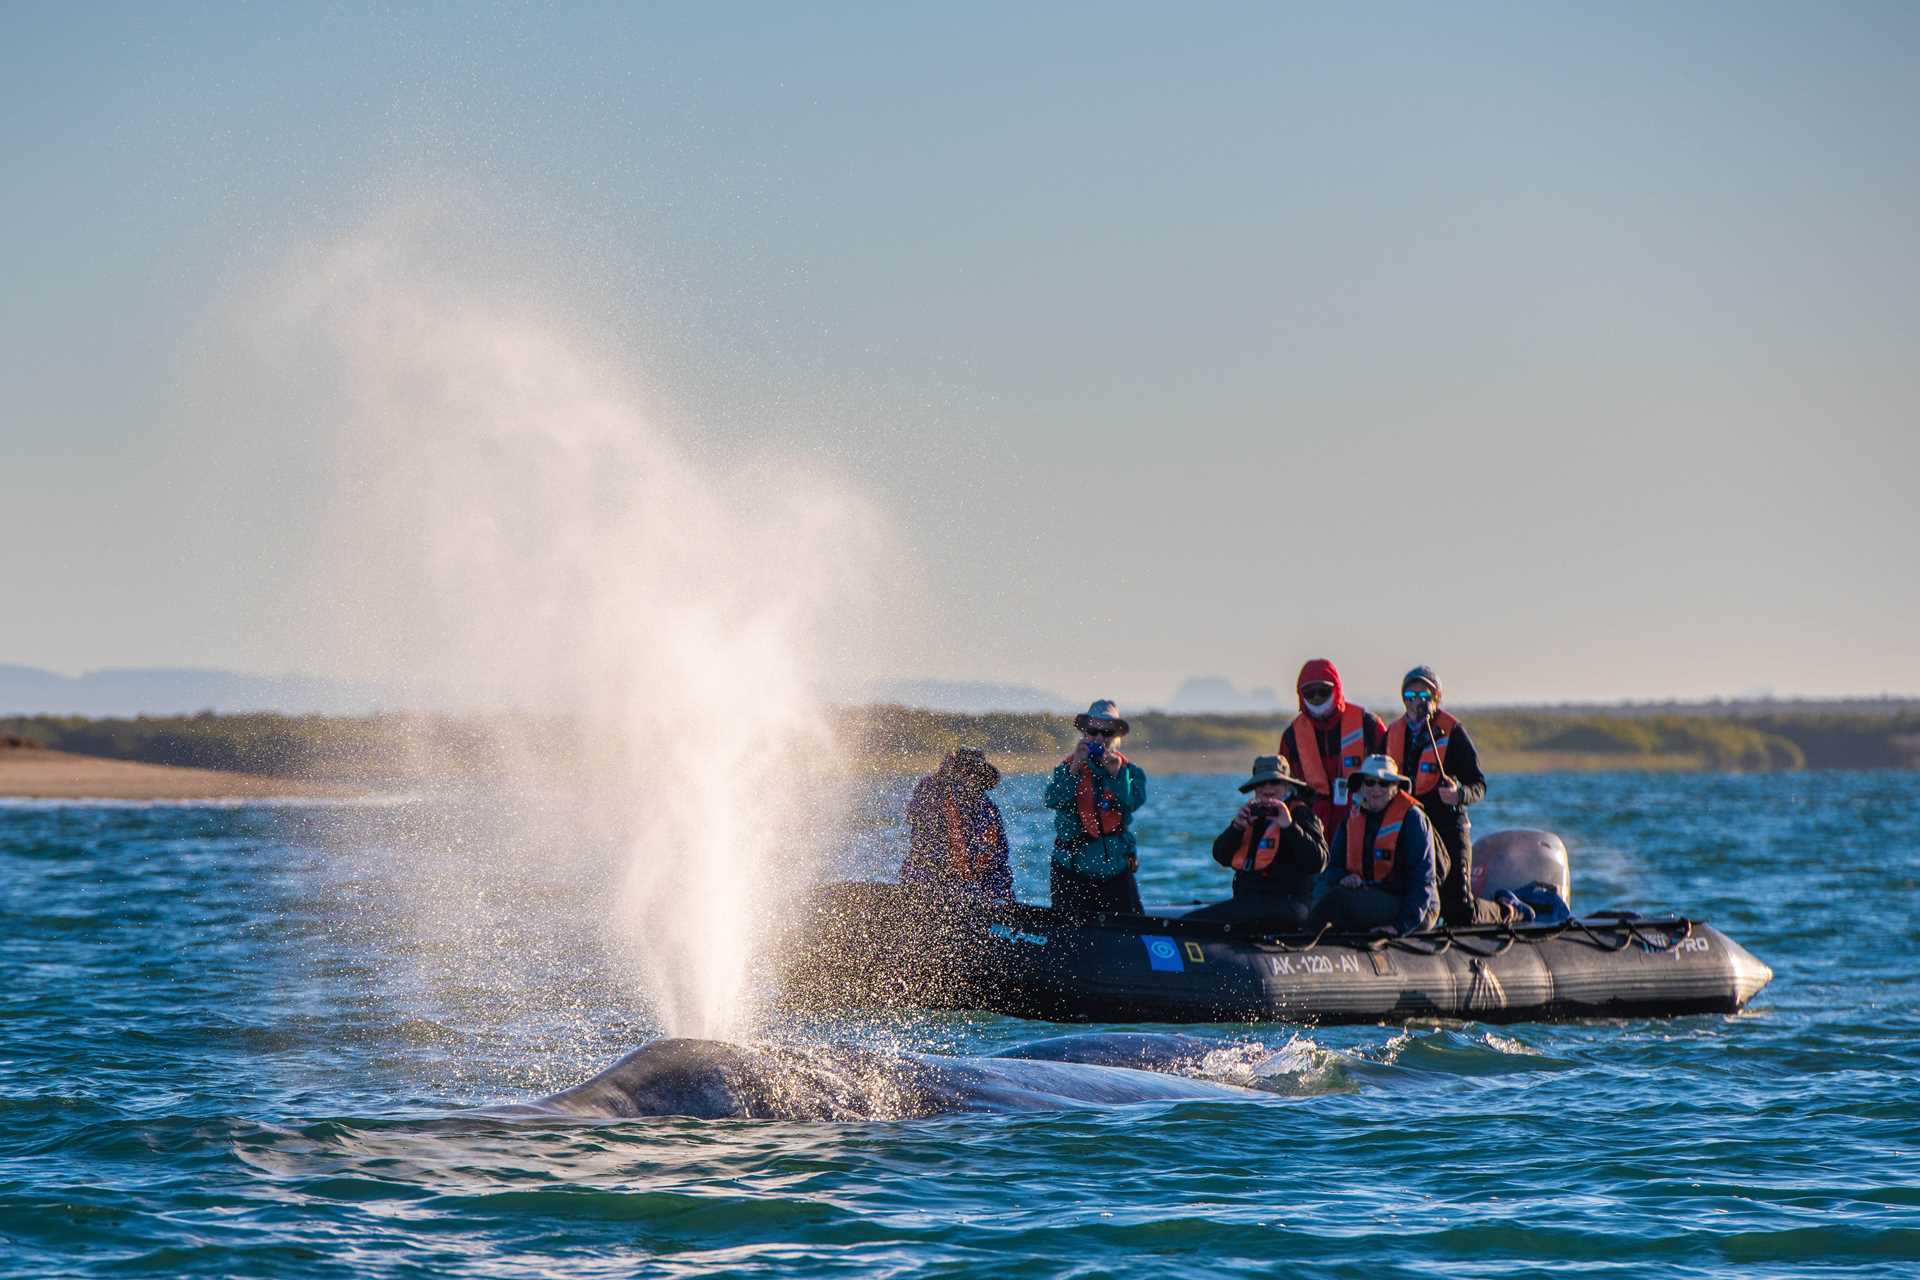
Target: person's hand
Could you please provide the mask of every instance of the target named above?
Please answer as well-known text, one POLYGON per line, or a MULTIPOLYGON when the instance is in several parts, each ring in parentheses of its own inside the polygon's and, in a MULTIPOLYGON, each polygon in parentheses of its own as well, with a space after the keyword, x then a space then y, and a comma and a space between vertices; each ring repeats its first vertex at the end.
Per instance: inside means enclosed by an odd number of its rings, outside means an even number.
POLYGON ((1070 765, 1083 765, 1087 758, 1087 740, 1083 738, 1077 741, 1066 762, 1070 765))
POLYGON ((1399 931, 1396 926, 1386 925, 1374 927, 1371 931, 1373 935, 1391 938, 1399 936, 1399 931))
POLYGON ((1100 762, 1102 766, 1110 776, 1117 776, 1122 767, 1122 761, 1113 749, 1109 748, 1107 752, 1102 756, 1100 762))
POLYGON ((1251 822, 1251 810, 1253 802, 1244 803, 1229 824, 1234 827, 1245 827, 1251 822))
POLYGON ((1362 878, 1356 873, 1349 873, 1340 880, 1339 885, 1343 888, 1352 889, 1360 887, 1363 883, 1362 878))
POLYGON ((1439 798, 1448 805, 1457 805, 1462 794, 1460 786, 1449 780, 1442 783, 1437 791, 1439 798))
POLYGON ((1282 829, 1289 828, 1293 822, 1289 806, 1283 803, 1279 807, 1274 820, 1277 826, 1282 829))

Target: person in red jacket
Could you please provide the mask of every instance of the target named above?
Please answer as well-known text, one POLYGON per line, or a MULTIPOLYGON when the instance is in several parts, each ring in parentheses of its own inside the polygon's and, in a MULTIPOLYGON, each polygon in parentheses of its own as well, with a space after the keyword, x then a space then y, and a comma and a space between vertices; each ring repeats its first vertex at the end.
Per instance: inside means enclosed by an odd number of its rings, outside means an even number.
POLYGON ((1278 750, 1293 767, 1293 771, 1314 793, 1313 809, 1324 831, 1333 832, 1344 818, 1348 810, 1347 777, 1367 757, 1384 751, 1387 730, 1382 719, 1345 700, 1340 674, 1330 659, 1311 659, 1302 666, 1296 685, 1300 713, 1282 735, 1278 750))

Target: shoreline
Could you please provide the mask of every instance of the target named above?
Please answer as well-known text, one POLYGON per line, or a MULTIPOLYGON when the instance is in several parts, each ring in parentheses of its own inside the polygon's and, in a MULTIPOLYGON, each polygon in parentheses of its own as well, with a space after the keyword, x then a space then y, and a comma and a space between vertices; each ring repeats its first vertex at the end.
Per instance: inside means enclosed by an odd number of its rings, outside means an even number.
MULTIPOLYGON (((0 799, 132 801, 226 801, 256 799, 356 800, 385 793, 379 788, 228 771, 144 763, 29 747, 0 750, 0 799)), ((1701 758, 1681 755, 1613 756, 1596 753, 1488 752, 1487 772, 1515 774, 1551 772, 1699 772, 1710 768, 1701 758)), ((1151 774, 1244 774, 1251 760, 1242 751, 1141 751, 1130 756, 1151 774)), ((915 755, 883 761, 853 761, 831 772, 847 778, 910 778, 932 772, 942 757, 915 755)), ((1051 754, 1009 753, 990 758, 1007 775, 1046 775, 1060 760, 1051 754)))
POLYGON ((354 799, 369 793, 358 788, 252 774, 135 762, 28 747, 0 750, 0 798, 60 800, 171 801, 301 798, 306 799, 354 799))

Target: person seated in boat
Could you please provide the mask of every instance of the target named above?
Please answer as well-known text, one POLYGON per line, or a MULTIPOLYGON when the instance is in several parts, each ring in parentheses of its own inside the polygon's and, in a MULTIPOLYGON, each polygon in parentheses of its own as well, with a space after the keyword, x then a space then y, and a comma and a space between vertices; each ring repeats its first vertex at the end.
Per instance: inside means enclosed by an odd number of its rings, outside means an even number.
POLYGON ((1254 760, 1250 777, 1238 790, 1252 795, 1212 844, 1214 861, 1234 870, 1231 900, 1189 912, 1187 918, 1253 925, 1281 932, 1296 931, 1304 927, 1313 903, 1316 880, 1327 864, 1328 852, 1323 830, 1312 808, 1312 793, 1294 773, 1284 756, 1261 756, 1254 760))
POLYGON ((910 844, 897 879, 902 886, 983 902, 1012 904, 1014 897, 1008 843, 1000 810, 988 793, 998 785, 1002 776, 979 747, 961 747, 947 755, 933 773, 918 780, 906 807, 910 844))
POLYGON ((1397 771, 1387 755, 1370 755, 1345 778, 1354 803, 1329 842, 1330 860, 1320 879, 1323 895, 1314 908, 1308 927, 1314 931, 1329 923, 1338 932, 1372 932, 1395 937, 1433 926, 1439 915, 1436 864, 1431 826, 1406 789, 1412 780, 1397 771))
POLYGON ((1112 700, 1097 700, 1072 722, 1081 735, 1071 754, 1055 767, 1044 791, 1044 804, 1055 812, 1055 839, 1050 862, 1051 901, 1053 908, 1077 914, 1143 912, 1135 875, 1138 864, 1136 841, 1131 829, 1133 815, 1146 801, 1146 772, 1121 754, 1117 745, 1130 728, 1112 700))
POLYGON ((1442 686, 1432 667, 1420 665, 1407 672, 1402 681, 1403 715, 1388 727, 1386 753, 1397 767, 1413 779, 1409 790, 1433 829, 1439 873, 1439 893, 1442 920, 1451 926, 1524 922, 1533 913, 1510 894, 1499 900, 1478 899, 1473 892, 1471 825, 1467 807, 1483 799, 1488 785, 1471 738, 1459 720, 1441 707, 1442 686))
POLYGON ((1381 718, 1345 700, 1340 674, 1330 659, 1311 659, 1302 666, 1296 682, 1299 713, 1280 738, 1278 750, 1289 761, 1294 772, 1314 793, 1313 807, 1324 831, 1331 832, 1346 814, 1349 800, 1345 778, 1365 757, 1384 751, 1386 729, 1381 718))

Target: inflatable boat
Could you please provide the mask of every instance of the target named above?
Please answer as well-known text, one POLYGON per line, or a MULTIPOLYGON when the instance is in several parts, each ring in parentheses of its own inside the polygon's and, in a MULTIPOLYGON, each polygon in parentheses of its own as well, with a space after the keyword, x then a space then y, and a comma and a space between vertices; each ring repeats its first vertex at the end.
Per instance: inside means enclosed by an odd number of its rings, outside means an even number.
MULTIPOLYGON (((1066 916, 1049 908, 1020 905, 979 907, 872 881, 822 886, 783 953, 786 998, 804 1007, 844 1011, 911 1008, 985 1011, 1057 1021, 1189 1023, 1281 1021, 1320 1025, 1442 1017, 1497 1022, 1736 1013, 1772 978, 1771 970, 1739 944, 1700 920, 1609 911, 1529 925, 1436 929, 1400 937, 1268 933, 1247 926, 1184 918, 1182 910, 1151 908, 1143 915, 1066 916)), ((1520 873, 1571 900, 1563 845, 1547 832, 1506 832, 1487 840, 1490 876, 1475 875, 1477 889, 1520 873)))

